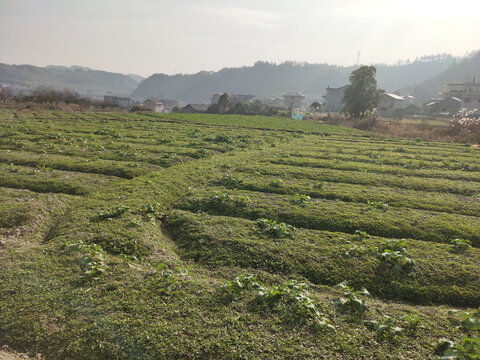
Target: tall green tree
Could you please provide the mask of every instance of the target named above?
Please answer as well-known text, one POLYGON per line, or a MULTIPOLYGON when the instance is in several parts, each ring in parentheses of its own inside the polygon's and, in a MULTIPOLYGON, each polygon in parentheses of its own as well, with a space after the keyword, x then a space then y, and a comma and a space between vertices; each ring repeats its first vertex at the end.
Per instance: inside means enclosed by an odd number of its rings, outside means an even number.
POLYGON ((343 100, 344 106, 342 111, 352 117, 361 118, 371 116, 379 105, 383 91, 378 89, 375 76, 376 72, 376 68, 373 66, 363 66, 352 72, 349 78, 350 84, 348 88, 346 89, 343 100))

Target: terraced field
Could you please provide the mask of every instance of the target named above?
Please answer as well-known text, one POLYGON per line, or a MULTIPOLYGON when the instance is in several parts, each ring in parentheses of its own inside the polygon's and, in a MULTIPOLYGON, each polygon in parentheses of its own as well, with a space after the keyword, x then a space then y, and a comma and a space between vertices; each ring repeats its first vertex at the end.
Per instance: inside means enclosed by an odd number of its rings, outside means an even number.
POLYGON ((475 145, 401 140, 318 123, 281 118, 184 114, 21 112, 2 109, 0 117, 0 344, 28 354, 41 353, 51 359, 267 359, 432 359, 442 355, 472 360, 480 351, 480 230, 480 149, 475 145))

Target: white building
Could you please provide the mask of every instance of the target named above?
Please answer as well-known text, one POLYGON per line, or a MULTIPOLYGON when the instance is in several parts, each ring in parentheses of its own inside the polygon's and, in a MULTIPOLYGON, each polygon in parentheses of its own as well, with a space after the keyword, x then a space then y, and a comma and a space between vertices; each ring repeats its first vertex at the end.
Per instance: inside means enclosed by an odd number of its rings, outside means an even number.
POLYGON ((163 112, 168 113, 172 112, 172 111, 175 107, 179 107, 183 104, 176 100, 163 99, 159 100, 163 103, 164 107, 163 112))
POLYGON ((155 112, 162 113, 164 110, 164 106, 163 102, 153 98, 147 98, 143 103, 144 106, 151 110, 155 112))
POLYGON ((415 98, 410 95, 404 95, 404 96, 391 93, 384 93, 381 100, 379 114, 382 116, 401 116, 405 115, 406 111, 405 111, 407 107, 414 104, 415 98))
POLYGON ((345 92, 349 85, 344 85, 344 86, 336 88, 332 88, 328 87, 326 90, 326 95, 324 96, 325 100, 325 111, 330 112, 339 112, 343 107, 343 99, 345 92))
POLYGON ((443 93, 445 99, 456 98, 462 101, 461 105, 461 109, 466 109, 469 111, 476 111, 480 110, 480 83, 476 82, 475 76, 472 83, 450 83, 446 85, 443 93))
POLYGON ((253 100, 255 97, 254 95, 244 94, 236 94, 232 95, 232 97, 235 102, 246 103, 253 102, 253 100))
POLYGON ((298 92, 294 92, 296 93, 291 93, 283 95, 283 102, 284 106, 285 106, 292 109, 301 110, 303 111, 305 108, 305 99, 306 97, 302 94, 298 92))

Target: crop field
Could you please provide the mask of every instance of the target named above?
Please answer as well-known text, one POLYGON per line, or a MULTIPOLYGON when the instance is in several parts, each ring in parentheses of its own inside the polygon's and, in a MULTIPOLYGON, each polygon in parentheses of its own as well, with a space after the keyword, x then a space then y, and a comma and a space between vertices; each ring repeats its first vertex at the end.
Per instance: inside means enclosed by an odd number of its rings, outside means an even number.
POLYGON ((32 112, 0 108, 0 344, 30 354, 42 353, 47 359, 475 359, 480 355, 480 148, 474 145, 398 139, 320 123, 282 118, 228 115, 97 112, 68 113, 56 111, 32 112))

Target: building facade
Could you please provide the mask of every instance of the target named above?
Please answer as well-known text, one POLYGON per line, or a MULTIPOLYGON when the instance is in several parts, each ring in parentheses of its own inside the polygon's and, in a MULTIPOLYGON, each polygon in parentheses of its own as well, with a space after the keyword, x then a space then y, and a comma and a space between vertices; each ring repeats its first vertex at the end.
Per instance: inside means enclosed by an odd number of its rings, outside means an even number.
POLYGON ((109 104, 114 106, 118 106, 123 108, 127 108, 131 106, 132 102, 130 98, 128 97, 124 97, 108 95, 104 95, 104 103, 109 104))
POLYGON ((160 101, 156 99, 152 98, 148 98, 150 99, 146 99, 143 103, 144 106, 153 111, 158 113, 162 113, 164 110, 164 104, 160 101))
POLYGON ((298 92, 294 93, 292 93, 283 95, 283 105, 289 108, 294 109, 302 110, 302 112, 305 108, 305 101, 306 97, 302 94, 298 92))
POLYGON ((327 87, 325 97, 325 105, 324 110, 327 112, 339 112, 343 107, 343 99, 345 92, 349 85, 345 85, 337 88, 333 88, 327 87))
POLYGON ((208 107, 208 105, 206 104, 188 104, 182 108, 183 113, 204 113, 207 111, 208 107))

